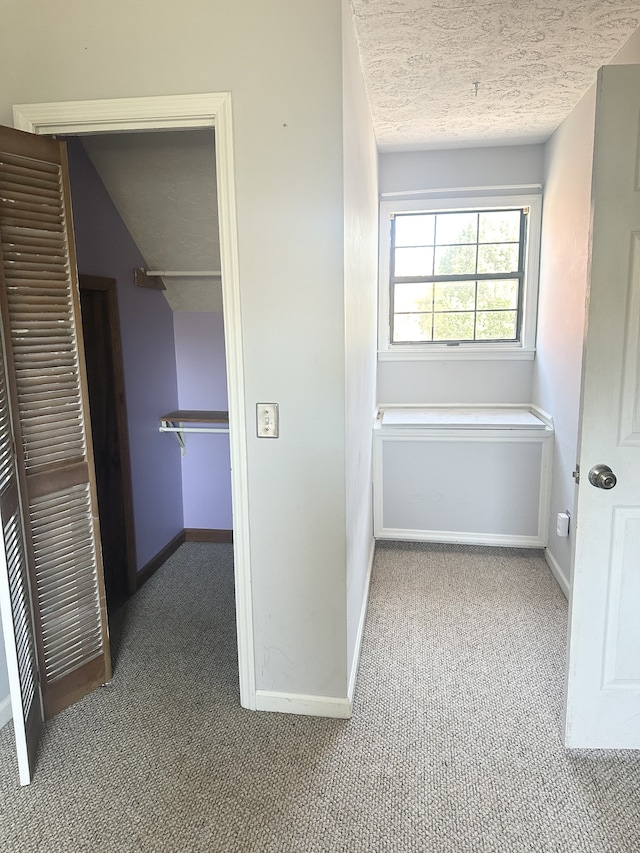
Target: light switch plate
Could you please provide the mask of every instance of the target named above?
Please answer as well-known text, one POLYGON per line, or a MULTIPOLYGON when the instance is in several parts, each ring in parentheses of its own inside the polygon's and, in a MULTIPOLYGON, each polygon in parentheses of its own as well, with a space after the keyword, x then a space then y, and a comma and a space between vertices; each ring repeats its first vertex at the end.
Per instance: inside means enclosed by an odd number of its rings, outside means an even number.
POLYGON ((279 405, 276 403, 257 403, 257 436, 263 438, 278 438, 279 434, 279 405))

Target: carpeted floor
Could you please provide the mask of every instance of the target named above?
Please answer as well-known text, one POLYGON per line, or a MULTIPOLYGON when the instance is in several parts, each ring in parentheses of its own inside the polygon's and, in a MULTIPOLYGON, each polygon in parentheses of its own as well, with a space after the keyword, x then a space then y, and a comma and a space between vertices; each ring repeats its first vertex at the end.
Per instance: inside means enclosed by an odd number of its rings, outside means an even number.
POLYGON ((216 851, 263 853, 427 853, 517 853, 535 851, 603 853, 640 850, 640 753, 567 753, 561 745, 560 726, 567 604, 538 551, 389 543, 378 545, 354 716, 349 722, 247 712, 239 707, 233 612, 232 553, 229 545, 185 544, 118 615, 112 627, 115 667, 114 681, 48 723, 34 783, 27 789, 18 788, 11 725, 0 731, 0 851, 190 853, 216 851))

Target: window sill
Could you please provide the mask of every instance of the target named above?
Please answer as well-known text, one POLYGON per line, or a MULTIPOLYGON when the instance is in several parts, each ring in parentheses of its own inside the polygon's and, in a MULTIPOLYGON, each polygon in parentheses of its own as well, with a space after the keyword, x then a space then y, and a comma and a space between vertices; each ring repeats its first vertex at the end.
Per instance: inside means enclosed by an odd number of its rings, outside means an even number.
POLYGON ((412 347, 382 350, 378 350, 378 361, 458 361, 462 360, 477 361, 486 361, 533 360, 535 356, 535 348, 511 347, 448 347, 444 346, 428 350, 412 347))

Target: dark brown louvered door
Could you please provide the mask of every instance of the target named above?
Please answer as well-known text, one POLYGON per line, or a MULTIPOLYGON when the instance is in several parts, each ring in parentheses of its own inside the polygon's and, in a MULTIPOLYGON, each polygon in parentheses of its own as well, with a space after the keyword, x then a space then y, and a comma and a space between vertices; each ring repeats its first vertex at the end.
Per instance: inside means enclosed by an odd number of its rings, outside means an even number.
POLYGON ((41 697, 39 689, 35 638, 28 568, 24 519, 21 506, 13 431, 9 410, 4 357, 0 346, 0 522, 2 529, 0 540, 0 607, 5 638, 5 651, 10 684, 14 734, 16 743, 20 782, 24 785, 31 781, 42 721, 41 697))
POLYGON ((41 688, 47 719, 111 678, 111 670, 95 484, 74 249, 72 233, 65 149, 63 143, 0 127, 0 247, 2 254, 0 293, 10 391, 14 395, 21 436, 33 560, 32 581, 41 688))

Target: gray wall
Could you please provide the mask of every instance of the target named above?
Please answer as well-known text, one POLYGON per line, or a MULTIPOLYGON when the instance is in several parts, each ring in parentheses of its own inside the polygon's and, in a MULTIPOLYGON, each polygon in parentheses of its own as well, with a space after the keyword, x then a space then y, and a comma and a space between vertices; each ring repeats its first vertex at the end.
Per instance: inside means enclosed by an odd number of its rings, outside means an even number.
POLYGON ((380 155, 380 194, 446 188, 463 188, 542 183, 544 145, 513 145, 515 146, 485 147, 410 152, 384 153, 380 155))
POLYGON ((558 565, 562 575, 568 582, 571 554, 571 539, 557 537, 555 520, 558 512, 573 511, 575 486, 571 475, 576 463, 582 360, 589 237, 591 173, 595 108, 595 90, 591 89, 546 145, 544 210, 542 233, 537 346, 532 397, 534 402, 552 414, 555 428, 553 473, 550 508, 549 555, 558 565))
MULTIPOLYGON (((451 357, 440 360, 421 361, 407 356, 404 360, 378 361, 378 399, 380 403, 527 403, 531 401, 533 361, 505 361, 462 360, 451 357)), ((532 145, 380 154, 380 193, 418 192, 422 190, 486 187, 496 188, 528 184, 542 184, 544 145, 532 145)))
POLYGON ((343 5, 344 23, 343 40, 345 220, 344 227, 345 270, 344 275, 345 301, 346 445, 347 599, 347 657, 350 686, 353 686, 357 661, 357 645, 363 610, 366 584, 373 543, 372 508, 372 429, 376 400, 377 235, 378 200, 377 179, 377 151, 349 7, 346 1, 343 5))
POLYGON ((216 91, 232 91, 242 318, 245 361, 251 559, 252 563, 257 688, 341 698, 346 694, 346 630, 345 345, 342 30, 341 0, 230 3, 225 0, 197 0, 95 4, 66 0, 54 5, 28 0, 4 8, 0 52, 0 123, 11 124, 13 103, 109 98, 216 91), (252 426, 258 400, 280 403, 281 437, 276 442, 256 439, 252 426))
MULTIPOLYGON (((537 353, 533 381, 533 401, 553 414, 555 425, 555 442, 548 553, 558 572, 570 584, 572 538, 559 538, 556 533, 556 515, 568 509, 573 513, 575 498, 575 484, 572 477, 578 455, 582 355, 588 282, 589 231, 591 215, 591 183, 595 113, 595 83, 545 146, 545 183, 541 259, 537 353)), ((640 30, 637 30, 611 64, 640 63, 640 30)))

